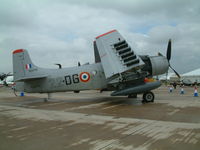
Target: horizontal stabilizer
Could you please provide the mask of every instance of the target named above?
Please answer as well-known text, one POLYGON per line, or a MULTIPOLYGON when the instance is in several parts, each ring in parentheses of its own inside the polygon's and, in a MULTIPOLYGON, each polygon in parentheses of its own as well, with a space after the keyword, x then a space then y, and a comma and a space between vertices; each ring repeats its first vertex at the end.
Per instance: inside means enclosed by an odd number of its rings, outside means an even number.
POLYGON ((43 76, 39 75, 41 76, 30 76, 17 79, 16 81, 25 81, 39 79, 43 79, 47 77, 47 75, 41 75, 43 76))

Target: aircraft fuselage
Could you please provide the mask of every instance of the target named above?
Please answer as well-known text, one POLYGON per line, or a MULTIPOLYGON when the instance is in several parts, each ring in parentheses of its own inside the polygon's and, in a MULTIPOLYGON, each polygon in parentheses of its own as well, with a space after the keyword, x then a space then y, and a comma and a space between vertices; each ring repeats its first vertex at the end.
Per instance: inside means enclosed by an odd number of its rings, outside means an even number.
POLYGON ((107 84, 104 72, 101 63, 94 63, 96 64, 81 65, 83 66, 58 69, 43 69, 44 74, 45 72, 49 75, 46 78, 42 79, 29 80, 25 82, 20 82, 16 85, 17 89, 22 88, 24 87, 23 91, 33 93, 47 93, 56 92, 69 91, 73 91, 97 89, 103 89, 107 87, 107 84))

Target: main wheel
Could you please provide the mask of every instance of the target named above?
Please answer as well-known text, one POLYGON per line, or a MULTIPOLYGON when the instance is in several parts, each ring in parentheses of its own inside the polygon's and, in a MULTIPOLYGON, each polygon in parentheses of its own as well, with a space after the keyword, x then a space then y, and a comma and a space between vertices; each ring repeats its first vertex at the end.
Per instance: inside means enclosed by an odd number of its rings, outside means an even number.
POLYGON ((143 94, 143 101, 148 103, 149 102, 154 102, 154 94, 151 92, 147 92, 143 94))

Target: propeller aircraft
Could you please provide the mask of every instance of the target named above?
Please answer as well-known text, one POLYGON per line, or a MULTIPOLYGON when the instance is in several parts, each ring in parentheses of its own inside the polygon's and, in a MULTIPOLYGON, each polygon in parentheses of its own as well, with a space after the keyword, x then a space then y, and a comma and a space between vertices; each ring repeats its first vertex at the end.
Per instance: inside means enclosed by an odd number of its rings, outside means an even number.
POLYGON ((55 64, 59 66, 59 69, 51 69, 41 68, 33 64, 30 58, 27 50, 23 49, 18 49, 13 51, 13 67, 14 81, 16 82, 15 89, 17 91, 22 91, 30 93, 48 93, 48 98, 51 93, 58 92, 73 91, 78 93, 79 91, 86 90, 113 91, 110 96, 120 96, 137 97, 137 94, 143 94, 143 102, 154 102, 154 95, 151 90, 155 89, 162 85, 160 81, 152 80, 152 77, 155 76, 166 73, 168 71, 169 67, 173 69, 175 73, 179 76, 179 74, 172 68, 170 64, 171 54, 171 40, 169 40, 166 57, 159 53, 159 56, 137 55, 136 53, 122 36, 116 29, 101 35, 97 36, 94 42, 94 49, 95 63, 82 65, 79 62, 77 67, 62 68, 60 64, 55 64))

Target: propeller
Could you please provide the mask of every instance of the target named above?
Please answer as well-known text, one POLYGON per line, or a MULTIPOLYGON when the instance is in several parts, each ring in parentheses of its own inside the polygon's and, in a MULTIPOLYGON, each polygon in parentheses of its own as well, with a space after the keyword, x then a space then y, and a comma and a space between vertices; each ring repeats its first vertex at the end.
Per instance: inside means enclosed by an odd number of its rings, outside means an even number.
POLYGON ((180 77, 180 76, 176 70, 172 67, 170 63, 171 55, 171 47, 172 43, 171 45, 171 39, 169 39, 167 48, 166 57, 169 63, 169 66, 174 72, 178 77, 179 79, 180 77))

